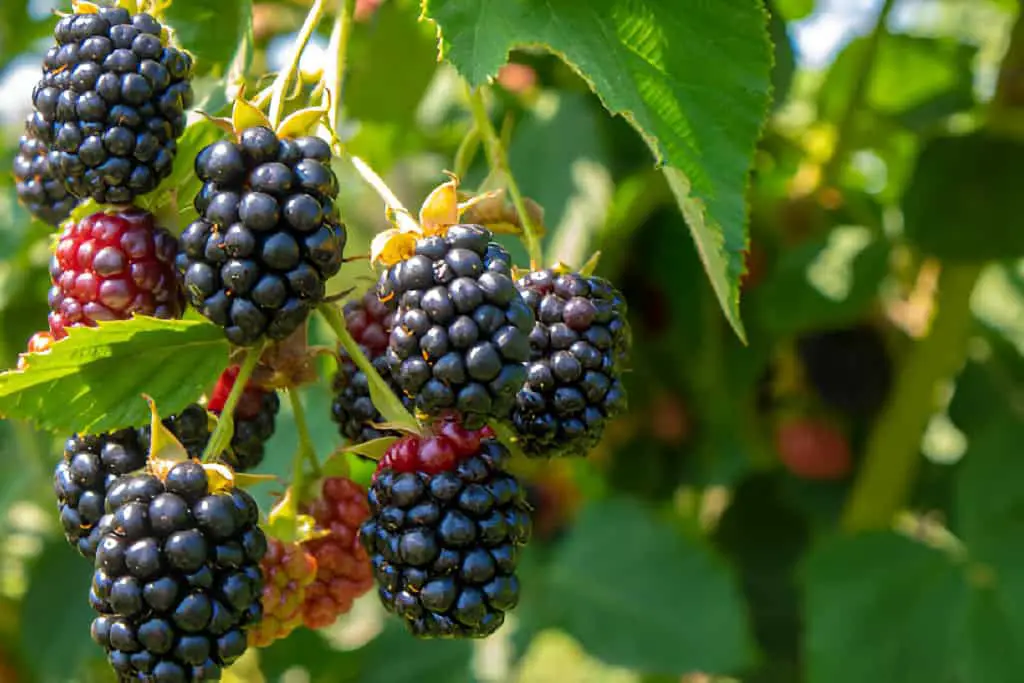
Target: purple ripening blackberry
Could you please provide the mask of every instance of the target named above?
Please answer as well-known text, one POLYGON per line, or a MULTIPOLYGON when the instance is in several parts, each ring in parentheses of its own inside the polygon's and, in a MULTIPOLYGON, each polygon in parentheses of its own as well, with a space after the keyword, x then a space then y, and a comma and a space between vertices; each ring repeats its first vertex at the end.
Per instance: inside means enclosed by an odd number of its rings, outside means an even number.
POLYGON ((303 324, 312 309, 325 299, 325 282, 340 271, 347 234, 334 203, 339 187, 331 166, 331 147, 322 139, 311 136, 280 140, 268 127, 253 127, 240 132, 238 142, 220 141, 203 148, 195 160, 195 171, 204 184, 194 202, 200 218, 187 227, 180 239, 178 264, 189 301, 200 313, 224 329, 228 340, 239 346, 253 345, 264 337, 281 341, 303 324))
POLYGON ((53 34, 57 43, 46 52, 43 64, 43 76, 33 91, 34 112, 29 123, 30 134, 47 146, 50 169, 74 197, 95 199, 98 203, 129 204, 137 196, 151 192, 171 172, 176 152, 176 140, 185 130, 186 111, 192 104, 191 76, 192 61, 189 55, 169 44, 165 28, 148 13, 131 14, 123 8, 101 8, 97 13, 71 14, 60 19, 53 34))
POLYGON ((33 136, 28 127, 31 121, 31 117, 27 120, 25 133, 20 137, 18 149, 13 162, 13 173, 15 180, 17 196, 24 207, 36 218, 55 227, 69 216, 77 201, 66 189, 50 168, 48 155, 49 151, 41 140, 33 136))
POLYGON ((511 275, 511 258, 486 228, 476 225, 453 225, 442 234, 420 237, 416 242, 414 255, 390 267, 379 279, 378 294, 383 301, 397 300, 398 305, 386 355, 393 378, 406 395, 415 400, 415 409, 428 416, 438 416, 454 409, 461 415, 467 429, 479 429, 488 418, 506 418, 526 378, 525 362, 530 359, 529 333, 534 324, 534 314, 522 298, 511 275))
POLYGON ((626 393, 619 377, 628 359, 631 342, 624 297, 603 278, 543 270, 530 273, 517 282, 524 299, 536 315, 536 323, 530 335, 531 359, 527 366, 527 381, 517 396, 511 418, 522 449, 529 456, 584 456, 600 439, 607 420, 626 409, 626 393))

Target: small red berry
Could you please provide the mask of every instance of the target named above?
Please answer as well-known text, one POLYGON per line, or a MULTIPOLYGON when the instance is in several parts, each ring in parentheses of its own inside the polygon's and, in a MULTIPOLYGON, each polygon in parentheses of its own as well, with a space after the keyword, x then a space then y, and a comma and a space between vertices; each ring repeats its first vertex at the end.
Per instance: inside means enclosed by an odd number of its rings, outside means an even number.
POLYGON ((800 478, 812 480, 836 480, 845 478, 851 472, 853 463, 851 451, 846 437, 834 426, 826 422, 805 418, 798 418, 786 422, 779 426, 775 435, 775 443, 781 462, 791 473, 800 478))
POLYGON ((268 550, 261 564, 264 581, 262 596, 263 618, 248 634, 250 647, 265 647, 274 641, 285 637, 304 622, 302 609, 305 602, 308 588, 317 577, 317 560, 300 544, 283 542, 270 538, 268 542, 268 550))

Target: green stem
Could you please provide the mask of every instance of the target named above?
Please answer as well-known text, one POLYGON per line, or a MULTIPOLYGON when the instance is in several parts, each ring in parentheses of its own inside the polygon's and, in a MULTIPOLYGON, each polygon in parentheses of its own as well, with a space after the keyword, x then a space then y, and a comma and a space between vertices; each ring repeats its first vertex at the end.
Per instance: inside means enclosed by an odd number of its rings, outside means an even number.
POLYGON ((544 264, 540 236, 527 211, 523 196, 511 172, 505 148, 488 115, 481 88, 472 89, 466 86, 471 110, 476 126, 482 138, 491 168, 504 176, 504 180, 523 229, 523 240, 527 248, 532 269, 540 268, 544 264))
POLYGON ((203 462, 213 462, 228 446, 233 436, 234 428, 234 411, 261 356, 265 341, 249 349, 222 410, 216 428, 211 436, 201 458, 203 462))
POLYGON ((891 12, 895 5, 895 0, 886 0, 880 9, 873 28, 867 39, 865 52, 858 67, 848 100, 837 127, 835 147, 823 170, 822 181, 825 186, 834 184, 845 163, 853 144, 853 129, 864 99, 877 56, 879 43, 886 31, 885 25, 891 12))
POLYGON ((293 475, 292 482, 293 490, 299 493, 294 497, 297 504, 303 490, 303 483, 305 475, 305 465, 308 464, 312 473, 315 477, 321 476, 322 472, 319 460, 309 432, 305 411, 298 390, 291 387, 287 392, 298 434, 299 442, 299 448, 293 460, 293 475))
POLYGON ((273 84, 269 116, 271 124, 276 128, 281 122, 285 99, 289 84, 297 72, 301 56, 325 10, 326 0, 314 0, 313 6, 308 13, 292 47, 292 51, 285 69, 277 75, 273 84))
POLYGON ((480 135, 479 128, 474 124, 469 129, 461 141, 454 158, 453 167, 453 172, 456 177, 461 179, 468 173, 470 165, 478 152, 480 144, 480 135))
MULTIPOLYGON (((338 132, 341 116, 344 85, 347 68, 349 40, 352 30, 352 21, 355 5, 355 0, 339 0, 339 7, 329 42, 329 54, 334 56, 333 62, 329 65, 329 70, 325 72, 325 81, 333 87, 328 114, 328 120, 333 131, 338 132)), ((325 105, 328 97, 325 93, 325 105)))
POLYGON ((365 161, 358 157, 349 155, 349 159, 359 174, 377 193, 394 216, 403 231, 419 233, 420 227, 416 220, 409 212, 384 181, 365 161))
POLYGON ((916 344, 898 375, 890 400, 875 426, 866 445, 864 461, 843 515, 842 526, 849 531, 888 527, 908 496, 920 463, 920 441, 929 419, 939 406, 941 382, 953 376, 963 363, 972 322, 970 299, 982 269, 982 264, 948 264, 943 266, 935 303, 936 311, 929 334, 916 344))

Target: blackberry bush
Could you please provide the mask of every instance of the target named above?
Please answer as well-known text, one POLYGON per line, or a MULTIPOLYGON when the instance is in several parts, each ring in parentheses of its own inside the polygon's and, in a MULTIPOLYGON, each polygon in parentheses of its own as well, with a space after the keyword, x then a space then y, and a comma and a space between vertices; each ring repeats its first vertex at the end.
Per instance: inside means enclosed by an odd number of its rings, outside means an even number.
POLYGON ((267 550, 267 541, 258 525, 258 510, 250 495, 238 489, 212 491, 204 468, 195 461, 176 464, 163 480, 144 472, 119 479, 107 494, 107 510, 113 521, 98 545, 90 601, 98 615, 92 623, 92 639, 107 651, 109 661, 121 680, 192 681, 219 679, 221 669, 239 658, 247 648, 247 630, 262 620, 261 594, 263 582, 260 564, 267 550))
POLYGON ((453 409, 462 415, 467 428, 480 428, 489 417, 506 418, 526 378, 524 363, 530 359, 529 335, 535 317, 518 292, 511 276, 511 261, 507 251, 491 240, 492 232, 478 225, 453 225, 442 234, 418 238, 413 256, 392 266, 382 276, 377 291, 382 300, 399 302, 386 356, 393 377, 406 396, 415 400, 415 409, 428 416, 437 416, 453 409))
POLYGON ((438 424, 435 433, 422 439, 411 435, 396 442, 381 459, 368 496, 371 516, 361 528, 361 540, 370 553, 383 607, 401 618, 411 633, 420 637, 487 637, 502 625, 505 613, 518 603, 519 585, 515 572, 520 550, 530 536, 530 517, 523 487, 506 469, 508 451, 488 430, 468 431, 451 419, 438 424))
MULTIPOLYGON (((222 460, 235 471, 244 472, 254 469, 262 463, 265 452, 265 444, 274 435, 276 418, 280 408, 280 399, 275 391, 261 388, 252 381, 248 382, 234 411, 234 429, 230 450, 222 456, 222 460)), ((219 416, 232 389, 239 372, 238 366, 232 366, 223 372, 210 397, 207 407, 210 411, 219 416)))
MULTIPOLYGON (((386 430, 379 430, 371 425, 385 421, 372 402, 367 378, 342 346, 338 348, 338 368, 333 381, 334 398, 332 405, 332 418, 338 425, 341 436, 352 443, 361 443, 397 433, 386 430)), ((394 314, 393 300, 388 303, 381 302, 374 291, 368 291, 357 301, 348 302, 344 307, 345 327, 381 376, 411 410, 413 404, 404 394, 392 378, 386 355, 394 314)))
POLYGON ((77 203, 76 199, 69 194, 58 177, 54 174, 49 165, 48 150, 43 142, 32 135, 28 128, 31 122, 31 117, 26 124, 26 130, 19 140, 18 150, 13 162, 13 171, 16 192, 20 201, 31 214, 43 222, 56 226, 68 217, 77 203))
POLYGON ((94 326, 98 321, 124 319, 136 314, 172 319, 181 317, 184 305, 174 269, 177 246, 175 238, 164 229, 156 226, 153 214, 132 208, 122 211, 100 212, 66 225, 59 238, 50 265, 52 285, 49 294, 49 327, 54 339, 64 338, 67 326, 84 325, 94 326))
POLYGON ((168 44, 165 28, 148 13, 131 14, 123 8, 101 8, 97 13, 73 14, 61 18, 54 31, 55 45, 48 50, 43 61, 43 76, 32 93, 35 110, 30 122, 31 133, 49 148, 49 167, 72 195, 101 203, 128 204, 136 197, 151 192, 171 172, 176 150, 176 139, 185 131, 185 111, 191 106, 193 96, 190 84, 192 61, 188 54, 168 44))
POLYGON ((200 218, 187 227, 180 239, 181 249, 178 264, 189 300, 200 313, 224 329, 228 340, 240 346, 252 345, 264 337, 280 341, 296 330, 306 319, 310 311, 325 298, 325 282, 340 270, 347 233, 334 204, 339 188, 331 166, 331 147, 320 138, 310 136, 281 140, 267 127, 253 127, 240 132, 238 142, 220 141, 204 148, 195 159, 195 171, 204 184, 194 203, 200 218))
POLYGON ((517 282, 523 298, 535 313, 537 320, 530 334, 531 358, 527 368, 527 381, 517 395, 511 419, 523 451, 530 456, 583 456, 600 441, 607 420, 625 410, 628 400, 619 376, 628 357, 631 342, 624 298, 610 283, 598 277, 544 270, 530 273, 517 282))

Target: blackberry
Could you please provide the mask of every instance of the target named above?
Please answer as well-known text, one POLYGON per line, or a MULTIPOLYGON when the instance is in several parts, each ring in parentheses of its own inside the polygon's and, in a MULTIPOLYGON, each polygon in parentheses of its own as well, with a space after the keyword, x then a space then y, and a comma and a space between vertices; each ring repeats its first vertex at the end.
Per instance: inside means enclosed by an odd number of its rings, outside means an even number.
POLYGON ((506 418, 527 376, 523 363, 530 359, 529 335, 535 317, 520 295, 511 276, 511 260, 507 252, 491 239, 491 232, 478 225, 454 225, 441 234, 417 239, 414 256, 391 267, 381 278, 377 291, 382 300, 399 302, 386 356, 393 377, 404 393, 415 401, 415 408, 427 416, 437 416, 454 409, 462 416, 467 428, 480 428, 489 417, 506 418))
POLYGON ((49 327, 54 339, 64 338, 67 326, 94 325, 99 321, 125 319, 138 314, 170 319, 180 318, 184 304, 173 266, 177 250, 176 239, 164 229, 156 226, 152 214, 133 208, 124 211, 92 214, 79 222, 66 225, 58 240, 50 265, 52 284, 49 294, 49 327))
POLYGON ((380 598, 386 609, 402 618, 410 632, 419 637, 487 637, 503 624, 505 612, 517 605, 520 585, 515 574, 520 549, 530 536, 530 515, 522 486, 504 467, 510 453, 488 430, 468 431, 453 421, 445 421, 429 438, 406 437, 394 444, 380 461, 368 498, 372 517, 361 527, 360 538, 370 552, 380 598))
MULTIPOLYGON (((389 430, 379 430, 371 425, 385 421, 371 400, 368 380, 342 346, 338 349, 338 369, 333 381, 334 397, 332 405, 332 418, 338 425, 341 436, 352 443, 361 443, 397 433, 389 430)), ((412 403, 404 394, 392 378, 390 368, 387 363, 386 353, 394 315, 394 306, 381 302, 374 291, 368 291, 357 301, 349 302, 345 305, 344 314, 348 331, 381 376, 391 387, 395 394, 402 398, 408 409, 412 409, 412 403)))
POLYGON ((892 362, 884 340, 876 328, 869 325, 862 325, 851 328, 820 331, 803 335, 796 341, 796 347, 809 381, 822 401, 828 406, 854 417, 870 418, 882 407, 892 383, 892 362))
MULTIPOLYGON (((261 464, 265 453, 265 444, 274 435, 276 418, 280 407, 280 399, 275 391, 263 389, 250 381, 244 390, 234 412, 234 429, 230 450, 222 456, 222 460, 235 471, 244 472, 254 469, 261 464)), ((238 366, 232 366, 223 372, 211 395, 207 407, 210 411, 219 416, 236 380, 239 370, 238 366)))
POLYGON ((222 140, 206 147, 196 156, 195 169, 204 186, 193 202, 200 218, 187 227, 180 239, 178 264, 189 300, 200 313, 224 329, 228 340, 239 346, 253 345, 263 337, 281 341, 304 323, 310 311, 325 298, 325 281, 340 271, 347 234, 334 203, 339 188, 330 164, 331 152, 328 144, 316 136, 280 140, 268 128, 256 127, 241 132, 238 143, 222 140))
POLYGON ((16 370, 25 370, 28 366, 28 360, 26 354, 38 353, 42 353, 49 350, 54 341, 53 336, 48 332, 36 332, 28 341, 25 354, 20 354, 16 366, 16 370))
POLYGON ((301 543, 287 543, 274 539, 269 539, 268 550, 261 563, 261 569, 264 579, 262 596, 263 616, 262 621, 248 633, 249 646, 264 647, 275 641, 286 637, 303 623, 303 609, 309 585, 315 581, 317 573, 317 561, 301 543))
MULTIPOLYGON (((145 467, 149 447, 150 431, 148 426, 138 429, 123 429, 101 435, 74 435, 65 442, 63 458, 57 465, 54 475, 54 488, 57 498, 60 521, 68 542, 87 558, 93 558, 102 530, 100 524, 104 511, 107 492, 119 478, 145 467)), ((164 423, 187 449, 192 457, 199 457, 209 437, 205 411, 194 403, 179 414, 165 419, 164 423)))
POLYGON ((46 145, 27 130, 19 139, 19 147, 13 163, 13 174, 15 179, 17 196, 21 202, 32 215, 46 223, 56 226, 68 217, 77 203, 76 199, 68 193, 62 183, 50 169, 46 145))
POLYGON ((826 421, 805 417, 787 419, 777 427, 774 437, 776 449, 782 464, 793 475, 802 479, 823 481, 844 479, 849 476, 853 468, 853 457, 848 439, 836 426, 826 421))
POLYGON ((517 396, 511 419, 524 453, 531 457, 566 456, 583 456, 599 442, 608 419, 624 411, 627 404, 626 392, 620 380, 620 374, 628 358, 631 342, 624 298, 610 283, 601 278, 544 270, 530 273, 517 282, 524 299, 536 315, 537 320, 530 335, 531 359, 527 366, 527 381, 517 396))
POLYGON ((67 15, 58 21, 54 33, 56 44, 45 53, 42 78, 33 91, 34 112, 30 119, 30 132, 48 147, 49 167, 74 197, 94 199, 98 203, 129 204, 138 196, 151 192, 171 172, 176 150, 176 140, 185 131, 186 113, 194 97, 190 85, 192 61, 188 54, 168 44, 163 26, 148 13, 130 15, 127 10, 103 8, 96 13, 67 15))
POLYGON ((251 496, 239 489, 211 491, 205 470, 198 462, 189 461, 174 465, 163 480, 141 472, 119 479, 107 494, 107 512, 113 520, 99 542, 89 599, 97 615, 92 624, 92 638, 108 653, 108 660, 121 680, 184 681, 219 680, 221 669, 231 664, 247 650, 247 629, 262 619, 260 599, 263 583, 260 563, 267 549, 267 540, 258 526, 258 510, 251 496))

